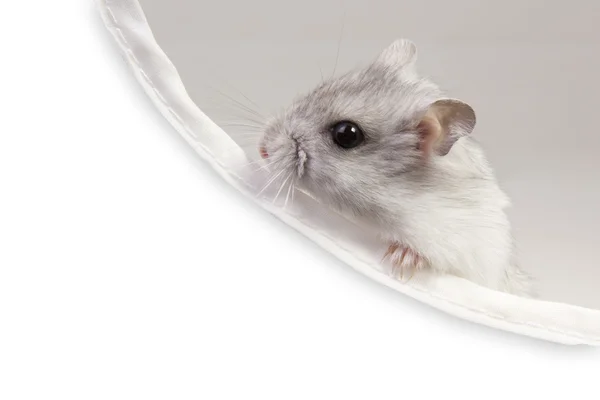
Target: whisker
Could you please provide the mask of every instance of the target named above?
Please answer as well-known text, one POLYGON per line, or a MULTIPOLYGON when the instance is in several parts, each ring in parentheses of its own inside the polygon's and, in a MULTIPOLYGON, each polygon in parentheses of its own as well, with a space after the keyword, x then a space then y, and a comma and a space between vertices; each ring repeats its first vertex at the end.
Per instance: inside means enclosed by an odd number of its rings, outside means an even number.
POLYGON ((230 135, 231 138, 239 144, 254 147, 257 151, 259 148, 259 144, 261 142, 257 138, 249 136, 242 136, 230 135))
POLYGON ((294 180, 293 178, 291 182, 290 182, 286 197, 285 199, 284 208, 285 209, 287 208, 290 195, 294 187, 294 180))
POLYGON ((262 114, 243 103, 242 102, 227 94, 218 89, 214 88, 214 90, 218 93, 231 101, 235 104, 236 104, 243 110, 256 116, 260 118, 264 118, 262 114))
POLYGON ((249 145, 258 145, 259 142, 257 137, 247 136, 241 136, 231 135, 230 137, 237 142, 249 145))
POLYGON ((280 172, 270 179, 267 183, 260 191, 257 195, 258 196, 260 196, 275 180, 285 172, 285 169, 282 169, 280 172))
POLYGON ((291 192, 291 197, 292 207, 295 203, 294 204, 295 197, 295 193, 296 189, 295 185, 293 185, 292 194, 291 192))
POLYGON ((245 143, 241 143, 237 142, 238 147, 242 149, 243 151, 249 155, 251 154, 254 157, 259 155, 257 147, 252 144, 245 143))
MULTIPOLYGON (((251 99, 243 92, 238 88, 222 77, 220 79, 222 80, 224 84, 228 86, 237 92, 248 101, 257 108, 258 111, 262 111, 260 106, 254 101, 251 99)), ((208 86, 212 87, 210 88, 217 89, 211 85, 208 86)))
POLYGON ((248 129, 249 130, 231 130, 233 136, 234 135, 247 136, 256 137, 260 137, 262 134, 262 132, 248 129))
POLYGON ((223 152, 224 155, 231 155, 231 154, 239 152, 241 150, 248 156, 250 156, 250 153, 254 153, 255 148, 248 145, 245 145, 236 143, 238 147, 228 149, 223 152))
POLYGON ((242 151, 244 152, 247 157, 255 157, 256 155, 254 149, 246 147, 240 146, 239 146, 242 151))
POLYGON ((249 138, 241 137, 237 137, 234 135, 230 135, 230 137, 238 146, 249 150, 253 148, 257 150, 257 152, 259 148, 258 144, 258 141, 254 141, 249 138))
POLYGON ((345 26, 346 12, 346 8, 344 8, 344 13, 342 19, 342 25, 339 37, 335 63, 334 69, 331 77, 335 76, 339 59, 340 52, 343 35, 345 26))
MULTIPOLYGON (((254 101, 248 97, 245 93, 235 86, 226 78, 219 73, 215 71, 214 73, 218 79, 220 81, 227 86, 237 92, 255 107, 256 107, 257 111, 263 111, 259 105, 254 101)), ((209 88, 219 90, 214 86, 209 84, 208 86, 209 88)))
POLYGON ((222 120, 219 122, 226 123, 245 123, 250 122, 257 125, 262 126, 266 126, 266 120, 261 117, 257 117, 240 113, 236 113, 235 111, 244 111, 242 110, 236 110, 231 108, 229 109, 222 109, 218 110, 223 117, 228 117, 228 119, 222 120), (227 114, 223 113, 227 111, 227 114))
POLYGON ((272 204, 275 204, 277 200, 277 199, 288 181, 292 176, 294 172, 290 172, 281 185, 272 202, 272 204))
POLYGON ((241 148, 248 156, 252 156, 253 159, 258 158, 259 155, 257 147, 252 144, 242 143, 236 143, 240 149, 241 148))
POLYGON ((229 135, 232 139, 237 140, 245 141, 246 143, 250 143, 254 144, 258 149, 258 146, 260 142, 261 135, 259 134, 252 134, 232 132, 229 135))
POLYGON ((256 156, 258 155, 258 151, 257 147, 252 144, 236 142, 239 148, 241 148, 245 152, 250 153, 254 156, 256 156))
POLYGON ((267 168, 275 163, 275 161, 272 162, 267 164, 266 164, 262 166, 253 172, 257 172, 259 171, 267 168))
POLYGON ((260 164, 264 162, 264 160, 260 159, 259 160, 255 160, 245 164, 240 167, 241 168, 258 167, 253 169, 252 168, 252 172, 257 172, 261 170, 265 169, 272 165, 276 163, 278 161, 272 161, 266 164, 258 166, 258 164, 260 164))
POLYGON ((250 131, 242 131, 230 130, 229 132, 229 136, 232 137, 247 139, 254 139, 258 141, 258 139, 262 136, 261 132, 255 131, 254 132, 250 131))
POLYGON ((254 131, 249 129, 240 130, 232 129, 231 131, 230 129, 231 135, 231 136, 235 136, 247 138, 259 138, 262 136, 262 132, 258 131, 254 131))
POLYGON ((256 107, 258 111, 261 111, 261 107, 255 102, 248 97, 239 89, 229 83, 227 84, 239 93, 239 94, 256 107))
POLYGON ((264 129, 264 126, 252 125, 253 124, 235 123, 226 123, 221 125, 221 126, 236 127, 242 127, 256 129, 260 130, 264 129))
POLYGON ((263 161, 262 159, 258 159, 247 163, 241 166, 242 167, 248 167, 256 165, 262 162, 263 161))
POLYGON ((251 152, 254 156, 258 156, 259 154, 259 149, 255 142, 251 142, 236 140, 233 141, 241 148, 245 151, 251 152))
POLYGON ((214 108, 214 114, 219 115, 223 115, 221 116, 228 119, 222 121, 220 117, 216 117, 215 120, 218 124, 243 123, 249 123, 256 124, 256 126, 264 127, 266 124, 262 117, 254 117, 242 114, 235 113, 236 110, 229 109, 219 110, 214 108), (223 111, 228 112, 224 115, 223 111))

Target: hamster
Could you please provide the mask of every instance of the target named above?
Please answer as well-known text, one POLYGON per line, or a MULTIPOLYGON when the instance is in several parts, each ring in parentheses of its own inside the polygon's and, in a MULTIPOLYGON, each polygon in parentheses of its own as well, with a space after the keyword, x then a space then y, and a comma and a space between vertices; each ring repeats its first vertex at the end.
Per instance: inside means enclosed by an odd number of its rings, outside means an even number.
POLYGON ((411 277, 415 271, 427 268, 435 273, 456 275, 492 289, 522 295, 531 294, 531 280, 517 264, 510 224, 505 211, 510 204, 509 198, 501 189, 481 148, 470 136, 476 124, 476 113, 467 103, 445 96, 435 84, 417 74, 415 63, 418 51, 412 41, 401 39, 391 44, 368 66, 325 81, 312 91, 296 98, 284 112, 267 122, 258 146, 260 154, 279 170, 284 170, 283 176, 291 175, 296 186, 302 188, 322 203, 362 225, 374 229, 389 247, 382 258, 397 278, 411 277))

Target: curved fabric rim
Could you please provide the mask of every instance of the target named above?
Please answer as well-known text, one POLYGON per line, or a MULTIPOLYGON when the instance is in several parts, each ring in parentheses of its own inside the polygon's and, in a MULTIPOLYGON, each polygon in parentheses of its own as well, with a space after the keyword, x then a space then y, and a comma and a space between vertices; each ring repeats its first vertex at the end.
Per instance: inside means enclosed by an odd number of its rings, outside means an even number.
POLYGON ((494 291, 453 276, 435 276, 424 272, 406 285, 391 278, 376 268, 378 261, 352 231, 353 225, 323 208, 311 198, 299 192, 297 201, 298 207, 282 209, 256 196, 264 178, 260 173, 249 173, 247 156, 230 138, 199 109, 189 97, 174 66, 156 42, 137 0, 97 0, 104 23, 115 39, 138 81, 163 115, 208 164, 225 180, 248 197, 289 225, 355 269, 378 282, 436 308, 463 319, 511 332, 564 344, 579 344, 600 345, 600 311, 567 304, 528 299, 494 291))

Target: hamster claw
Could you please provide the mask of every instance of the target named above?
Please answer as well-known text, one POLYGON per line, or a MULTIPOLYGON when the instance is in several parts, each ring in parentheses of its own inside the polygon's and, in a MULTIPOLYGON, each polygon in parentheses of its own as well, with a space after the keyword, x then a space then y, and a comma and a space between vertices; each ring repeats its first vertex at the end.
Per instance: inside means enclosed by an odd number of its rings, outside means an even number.
POLYGON ((392 243, 385 254, 383 258, 391 263, 391 275, 396 278, 405 283, 409 282, 417 271, 423 269, 425 266, 425 259, 415 251, 405 245, 398 243, 392 243), (408 278, 405 280, 405 275, 408 278))

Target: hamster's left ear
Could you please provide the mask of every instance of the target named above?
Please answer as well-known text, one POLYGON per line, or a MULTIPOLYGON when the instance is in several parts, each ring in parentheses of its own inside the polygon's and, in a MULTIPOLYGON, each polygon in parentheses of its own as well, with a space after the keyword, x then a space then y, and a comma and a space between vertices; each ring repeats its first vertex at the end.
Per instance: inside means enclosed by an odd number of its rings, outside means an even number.
POLYGON ((423 151, 425 155, 437 154, 443 156, 447 155, 456 141, 462 137, 467 136, 472 132, 476 124, 476 116, 472 107, 461 101, 453 99, 441 99, 432 104, 420 121, 417 128, 421 136, 421 143, 420 147, 423 151))
POLYGON ((377 60, 377 62, 385 66, 394 70, 409 69, 413 68, 417 58, 417 47, 412 41, 405 39, 398 39, 381 52, 377 60))

